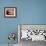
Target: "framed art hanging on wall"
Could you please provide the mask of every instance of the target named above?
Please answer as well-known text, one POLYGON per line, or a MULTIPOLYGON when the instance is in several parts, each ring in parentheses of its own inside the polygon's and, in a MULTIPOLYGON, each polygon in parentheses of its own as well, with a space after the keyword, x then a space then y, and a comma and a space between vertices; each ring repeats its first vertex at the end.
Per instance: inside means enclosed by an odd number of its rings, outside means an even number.
POLYGON ((4 10, 4 17, 7 18, 16 18, 17 14, 17 8, 15 7, 5 7, 4 10))

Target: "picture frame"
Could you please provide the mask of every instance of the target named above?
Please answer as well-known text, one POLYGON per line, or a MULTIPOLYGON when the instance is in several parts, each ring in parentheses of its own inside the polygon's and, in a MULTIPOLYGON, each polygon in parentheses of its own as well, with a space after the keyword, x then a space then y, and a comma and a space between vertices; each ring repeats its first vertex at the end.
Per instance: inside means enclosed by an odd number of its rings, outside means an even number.
POLYGON ((20 42, 20 41, 22 41, 22 40, 32 40, 32 41, 46 41, 46 24, 18 24, 18 37, 19 38, 18 41, 20 42), (24 30, 24 31, 27 31, 28 30, 28 35, 27 34, 23 35, 25 33, 23 32, 23 34, 22 34, 22 32, 24 30), (27 38, 24 38, 24 36, 29 36, 27 38), (36 35, 35 37, 34 35, 36 35), (33 35, 34 37, 32 37, 33 35), (32 32, 34 32, 32 33, 32 32), (30 34, 30 35, 29 35, 30 34), (39 35, 39 36, 38 36, 39 35), (31 36, 31 37, 30 37, 31 36), (32 38, 31 37, 32 37, 32 38), (38 38, 39 37, 39 38, 38 38))
POLYGON ((16 18, 17 14, 17 8, 15 7, 5 7, 4 10, 4 17, 7 18, 16 18))

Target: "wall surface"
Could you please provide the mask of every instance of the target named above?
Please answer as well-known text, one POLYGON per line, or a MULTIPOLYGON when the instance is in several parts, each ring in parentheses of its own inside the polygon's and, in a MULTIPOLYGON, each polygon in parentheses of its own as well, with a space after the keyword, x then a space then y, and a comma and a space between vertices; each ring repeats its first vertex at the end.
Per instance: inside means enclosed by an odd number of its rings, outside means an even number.
MULTIPOLYGON (((7 35, 8 37, 9 32, 16 32, 16 35, 18 31, 17 28, 17 24, 46 24, 46 0, 0 0, 0 44, 7 44, 8 42, 7 35), (4 7, 11 7, 9 6, 13 7, 17 7, 17 17, 15 18, 4 18, 4 7)), ((16 42, 17 44, 17 40, 16 38, 16 42)))

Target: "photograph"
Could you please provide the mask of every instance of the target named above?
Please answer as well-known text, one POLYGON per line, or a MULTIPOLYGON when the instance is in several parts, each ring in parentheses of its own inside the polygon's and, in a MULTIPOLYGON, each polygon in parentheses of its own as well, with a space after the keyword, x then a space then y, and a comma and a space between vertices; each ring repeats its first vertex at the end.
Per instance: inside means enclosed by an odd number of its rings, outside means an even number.
POLYGON ((16 18, 17 14, 17 13, 16 9, 17 11, 16 7, 5 7, 4 10, 4 17, 9 18, 16 18))
POLYGON ((37 46, 37 44, 42 45, 40 43, 42 42, 42 44, 45 42, 46 42, 46 24, 18 24, 18 41, 21 43, 18 45, 23 46, 31 46, 32 44, 33 43, 34 44, 35 42, 37 46))

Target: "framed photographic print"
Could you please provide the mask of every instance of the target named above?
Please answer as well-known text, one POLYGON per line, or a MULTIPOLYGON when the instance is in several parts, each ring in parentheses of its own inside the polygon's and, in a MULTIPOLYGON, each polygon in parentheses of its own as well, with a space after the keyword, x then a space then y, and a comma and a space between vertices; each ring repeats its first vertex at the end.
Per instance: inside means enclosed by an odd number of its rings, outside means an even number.
POLYGON ((16 18, 17 14, 17 8, 15 7, 5 7, 4 10, 4 17, 9 18, 16 18))

